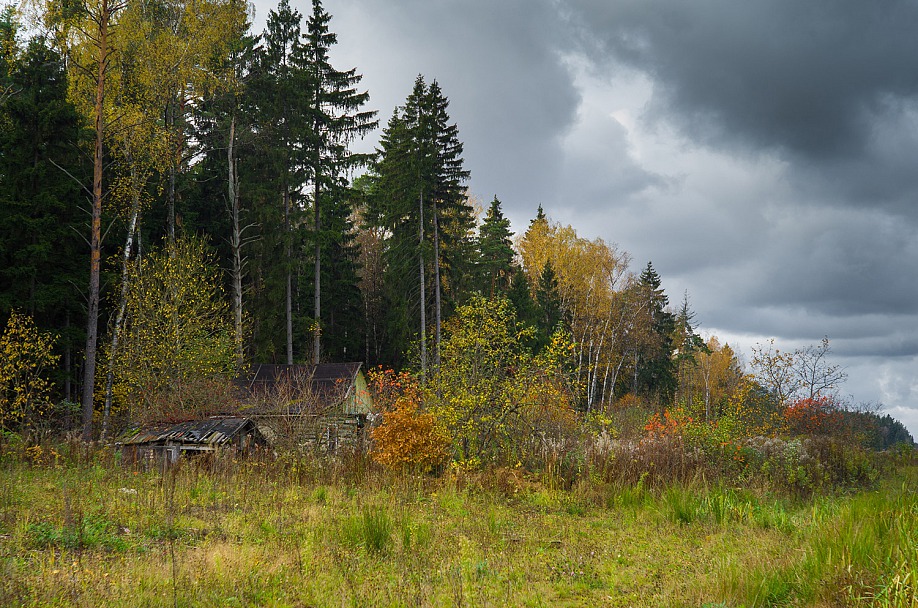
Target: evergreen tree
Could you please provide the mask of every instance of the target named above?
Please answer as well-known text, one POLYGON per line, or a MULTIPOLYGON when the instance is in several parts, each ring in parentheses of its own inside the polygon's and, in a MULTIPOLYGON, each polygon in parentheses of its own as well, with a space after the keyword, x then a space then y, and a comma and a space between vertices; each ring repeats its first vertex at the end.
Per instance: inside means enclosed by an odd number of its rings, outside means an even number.
POLYGON ((492 297, 498 294, 508 292, 514 275, 514 260, 515 254, 512 248, 512 238, 513 234, 510 229, 510 222, 502 213, 500 200, 495 196, 489 207, 484 220, 479 229, 478 241, 479 275, 479 291, 492 297))
POLYGON ((467 272, 473 222, 472 212, 464 191, 464 184, 469 174, 463 168, 462 147, 456 126, 449 123, 448 102, 436 82, 428 86, 419 75, 405 105, 396 109, 383 134, 374 169, 374 186, 367 212, 367 220, 371 225, 383 227, 389 232, 386 250, 390 316, 389 337, 397 352, 405 352, 413 335, 420 335, 419 356, 422 371, 427 368, 426 341, 428 307, 433 307, 435 347, 439 340, 442 315, 461 297, 455 288, 461 275, 467 272), (427 283, 432 277, 433 297, 428 296, 427 283), (420 323, 411 320, 420 317, 420 323))
POLYGON ((15 308, 27 313, 42 327, 61 335, 58 345, 63 351, 63 369, 56 379, 62 383, 62 397, 72 398, 73 354, 82 335, 76 328, 85 317, 79 288, 86 280, 82 257, 83 242, 78 234, 87 219, 80 209, 86 195, 70 176, 84 174, 88 168, 82 160, 79 147, 88 140, 88 132, 80 115, 67 99, 68 81, 62 58, 40 37, 32 39, 23 51, 15 39, 15 23, 11 11, 4 11, 0 17, 0 150, 0 318, 4 318, 15 308))
POLYGON ((425 104, 427 108, 423 115, 430 118, 430 133, 433 143, 432 205, 435 309, 435 364, 439 365, 439 353, 444 305, 452 309, 461 297, 456 288, 462 277, 473 269, 469 262, 473 253, 472 230, 474 223, 473 213, 466 196, 465 185, 471 174, 463 168, 463 145, 458 136, 458 127, 450 122, 448 111, 448 101, 436 80, 428 88, 425 104), (449 301, 443 302, 443 292, 449 301))
POLYGON ((690 309, 688 294, 686 291, 681 305, 673 320, 673 332, 671 340, 674 349, 673 357, 678 379, 678 396, 679 400, 691 405, 692 396, 696 392, 693 383, 696 376, 694 372, 698 364, 697 354, 710 352, 704 341, 696 332, 695 313, 690 309))
POLYGON ((376 127, 375 112, 361 110, 369 98, 368 93, 356 89, 362 78, 354 69, 339 71, 330 64, 329 51, 337 41, 337 36, 329 30, 330 15, 323 9, 320 0, 313 0, 313 11, 308 21, 304 49, 310 77, 308 94, 311 108, 310 142, 306 162, 312 181, 314 268, 313 273, 313 361, 318 362, 321 357, 321 335, 325 334, 326 340, 339 345, 335 350, 344 354, 347 343, 359 344, 360 302, 357 287, 356 251, 353 245, 353 225, 346 190, 348 173, 356 167, 367 164, 370 159, 368 155, 351 153, 348 146, 357 137, 362 136, 376 127), (323 283, 338 292, 329 294, 327 286, 324 296, 331 305, 329 318, 337 321, 324 328, 322 311, 323 283), (323 281, 323 250, 332 269, 328 274, 329 281, 323 281), (349 341, 346 333, 353 336, 349 341))
POLYGON ((310 79, 309 64, 301 33, 302 16, 285 0, 281 0, 276 11, 270 10, 250 86, 253 94, 252 104, 255 115, 257 137, 253 170, 261 177, 258 189, 254 191, 256 206, 254 220, 262 229, 254 256, 253 283, 257 289, 253 305, 256 358, 263 360, 282 360, 291 365, 294 360, 294 327, 308 325, 300 308, 301 299, 293 297, 299 286, 294 283, 303 262, 300 253, 304 251, 303 189, 309 177, 307 170, 312 108, 309 93, 310 79), (278 315, 277 302, 283 302, 283 312, 278 315))
POLYGON ((561 300, 558 281, 551 263, 546 261, 539 278, 536 288, 536 303, 538 307, 538 343, 540 347, 548 343, 551 335, 557 328, 562 319, 561 300))
POLYGON ((662 409, 671 400, 677 387, 677 370, 673 355, 673 336, 675 329, 675 315, 667 309, 669 300, 661 286, 662 280, 649 261, 638 280, 650 315, 652 340, 639 355, 635 371, 636 388, 635 393, 657 400, 662 409))

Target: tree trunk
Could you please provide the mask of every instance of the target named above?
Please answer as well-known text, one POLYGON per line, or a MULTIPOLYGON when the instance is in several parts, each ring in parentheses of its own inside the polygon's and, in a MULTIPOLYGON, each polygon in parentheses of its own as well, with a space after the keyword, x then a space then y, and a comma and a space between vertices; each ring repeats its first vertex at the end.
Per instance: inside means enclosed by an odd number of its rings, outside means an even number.
POLYGON ((421 374, 422 382, 426 381, 427 364, 426 337, 426 301, 425 278, 425 269, 423 248, 424 240, 424 211, 423 190, 419 197, 419 266, 420 288, 420 352, 421 374))
POLYGON ((440 361, 441 325, 441 292, 440 269, 440 256, 438 222, 438 209, 436 197, 433 201, 433 238, 434 256, 435 260, 434 265, 435 313, 435 343, 434 364, 435 368, 439 369, 440 361))
MULTIPOLYGON (((72 390, 71 367, 72 367, 71 354, 70 321, 70 311, 67 309, 65 320, 65 333, 67 337, 65 342, 64 361, 64 369, 65 373, 64 382, 64 392, 65 400, 69 402, 72 401, 72 390)), ((72 421, 68 419, 68 428, 72 421)), ((70 418, 69 412, 66 417, 70 418)))
MULTIPOLYGON (((170 154, 170 159, 167 189, 167 226, 168 240, 170 244, 175 244, 176 215, 175 210, 176 180, 176 160, 174 154, 170 154)), ((166 111, 166 123, 170 135, 174 133, 175 117, 175 110, 174 101, 170 100, 167 104, 166 111)))
POLYGON ((93 161, 93 178, 90 245, 90 274, 88 294, 87 322, 84 372, 82 396, 82 438, 85 443, 91 441, 93 433, 94 385, 96 363, 100 293, 102 192, 104 117, 103 113, 105 86, 108 58, 108 28, 111 15, 111 9, 108 0, 103 0, 98 23, 98 67, 94 108, 94 117, 95 143, 93 161))
POLYGON ((314 326, 313 349, 313 364, 319 364, 321 353, 321 224, 320 205, 319 162, 317 158, 314 169, 314 228, 315 232, 314 305, 314 326))
POLYGON ((286 329, 286 361, 288 365, 293 365, 293 335, 292 312, 292 239, 290 221, 290 198, 288 188, 285 183, 283 196, 284 212, 284 221, 286 244, 286 282, 285 305, 286 329))
POLYGON ((236 170, 235 147, 235 136, 236 118, 234 114, 231 118, 227 150, 228 171, 227 180, 229 205, 232 227, 230 242, 233 257, 232 280, 234 323, 235 346, 237 371, 241 368, 244 362, 243 343, 243 305, 242 282, 243 276, 242 239, 242 229, 240 223, 240 203, 238 177, 236 170))
POLYGON ((128 161, 131 167, 132 185, 132 205, 131 212, 122 259, 121 296, 119 308, 113 328, 112 333, 106 379, 105 395, 102 426, 100 434, 100 441, 104 442, 108 436, 113 392, 114 364, 125 315, 129 285, 128 267, 140 209, 140 197, 137 173, 132 159, 128 152, 128 161))

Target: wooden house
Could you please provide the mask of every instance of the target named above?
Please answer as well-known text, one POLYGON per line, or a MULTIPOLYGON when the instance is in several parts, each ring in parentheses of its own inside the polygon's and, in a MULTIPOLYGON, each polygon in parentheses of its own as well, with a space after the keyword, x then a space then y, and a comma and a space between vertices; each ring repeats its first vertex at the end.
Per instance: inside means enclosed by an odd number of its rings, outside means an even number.
POLYGON ((133 429, 121 437, 117 443, 120 447, 125 461, 134 463, 153 462, 161 460, 165 464, 173 464, 184 455, 230 450, 242 453, 250 453, 267 445, 266 439, 253 421, 248 418, 231 416, 233 417, 214 417, 202 420, 155 424, 133 429))
POLYGON ((315 365, 256 365, 248 376, 236 381, 242 391, 243 411, 254 420, 269 441, 278 445, 319 448, 326 451, 334 451, 342 445, 357 447, 363 446, 366 440, 365 431, 368 421, 372 418, 373 406, 361 363, 326 363, 315 365))

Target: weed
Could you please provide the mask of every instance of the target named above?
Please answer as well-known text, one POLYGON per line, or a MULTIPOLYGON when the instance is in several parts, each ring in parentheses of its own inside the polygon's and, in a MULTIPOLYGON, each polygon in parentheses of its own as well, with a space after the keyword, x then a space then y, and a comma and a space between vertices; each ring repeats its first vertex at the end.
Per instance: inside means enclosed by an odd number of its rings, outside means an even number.
POLYGON ((392 520, 387 511, 381 507, 364 507, 360 515, 348 517, 342 521, 340 531, 345 544, 355 547, 363 547, 368 553, 381 554, 387 552, 391 544, 393 528, 392 520))
POLYGON ((665 490, 662 499, 663 504, 670 519, 675 523, 682 525, 689 524, 697 519, 700 511, 700 506, 697 496, 690 490, 681 486, 671 486, 665 490))

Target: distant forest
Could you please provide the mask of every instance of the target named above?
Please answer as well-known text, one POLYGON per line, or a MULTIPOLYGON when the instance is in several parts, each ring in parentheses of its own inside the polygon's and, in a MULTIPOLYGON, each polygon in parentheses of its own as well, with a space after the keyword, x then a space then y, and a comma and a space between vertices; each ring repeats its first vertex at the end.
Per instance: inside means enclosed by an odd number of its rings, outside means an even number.
MULTIPOLYGON (((665 426, 669 409, 710 422, 733 415, 761 421, 804 399, 820 412, 845 375, 827 363, 828 342, 789 354, 761 345, 747 373, 728 344, 700 338, 687 295, 672 305, 651 262, 634 273, 628 253, 552 221, 536 203, 526 232, 514 236, 497 196, 484 202, 470 196, 459 128, 450 118, 448 97, 435 78, 421 74, 384 126, 375 154, 354 153, 352 144, 380 126, 357 67, 335 65, 333 17, 315 0, 306 16, 282 0, 260 33, 252 32, 247 3, 241 0, 123 2, 103 0, 76 3, 49 0, 37 23, 26 29, 12 4, 0 12, 0 322, 9 319, 3 345, 8 360, 36 335, 53 337, 39 357, 48 383, 37 392, 49 403, 69 405, 87 440, 99 435, 98 417, 163 400, 200 398, 202 384, 232 378, 254 363, 364 362, 366 368, 408 370, 441 399, 462 389, 490 400, 468 417, 518 415, 517 404, 548 394, 581 414, 611 413, 635 405, 665 426), (544 384, 519 389, 524 377, 544 384)), ((13 362, 0 375, 6 393, 4 426, 27 423, 39 412, 38 397, 16 397, 13 362)), ((908 435, 900 423, 867 413, 879 425, 872 441, 880 448, 908 435)))

